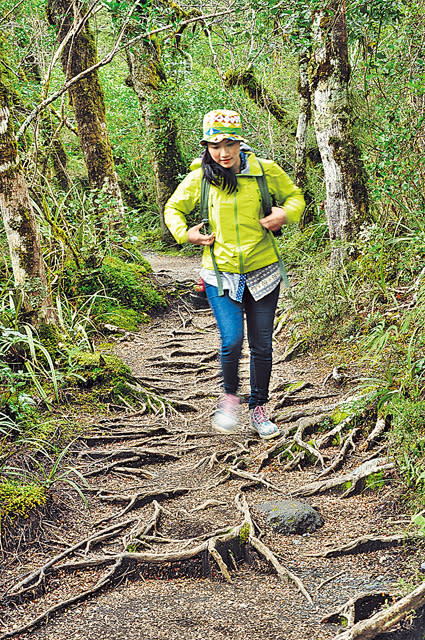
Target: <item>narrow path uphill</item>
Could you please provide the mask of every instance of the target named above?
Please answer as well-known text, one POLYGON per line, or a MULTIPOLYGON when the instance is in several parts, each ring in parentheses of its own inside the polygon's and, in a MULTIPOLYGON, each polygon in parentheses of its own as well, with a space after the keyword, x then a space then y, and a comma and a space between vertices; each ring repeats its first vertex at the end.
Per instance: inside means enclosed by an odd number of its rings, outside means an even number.
MULTIPOLYGON (((103 639, 326 640, 341 632, 330 613, 363 593, 364 618, 421 563, 421 548, 402 544, 405 522, 397 512, 391 483, 381 483, 393 468, 379 439, 380 424, 374 433, 367 433, 358 420, 334 423, 328 418, 352 391, 334 378, 328 360, 309 356, 291 357, 282 338, 283 319, 277 322, 270 408, 282 431, 278 440, 263 443, 249 433, 247 404, 241 404, 242 431, 233 437, 217 435, 210 427, 210 418, 221 390, 217 354, 219 344, 212 315, 208 310, 195 310, 178 296, 169 312, 118 343, 116 349, 147 391, 146 411, 103 417, 93 426, 79 448, 78 465, 90 484, 88 495, 90 511, 75 499, 58 520, 45 522, 42 539, 15 557, 8 556, 0 580, 3 595, 2 638, 66 639, 95 640, 103 639), (283 535, 267 524, 257 505, 271 500, 296 499, 313 505, 325 522, 312 533, 283 535), (380 488, 370 488, 365 478, 373 474, 380 488)), ((196 279, 198 259, 163 258, 148 255, 161 285, 196 279)), ((242 398, 247 398, 249 378, 247 353, 242 360, 242 398)), ((346 606, 346 619, 355 610, 346 606)))

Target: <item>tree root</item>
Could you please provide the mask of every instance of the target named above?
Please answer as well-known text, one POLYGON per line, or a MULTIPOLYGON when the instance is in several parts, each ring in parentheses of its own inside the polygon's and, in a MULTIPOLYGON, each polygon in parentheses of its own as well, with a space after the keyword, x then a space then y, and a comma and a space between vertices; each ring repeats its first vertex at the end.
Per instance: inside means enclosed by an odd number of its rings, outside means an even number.
POLYGON ((295 430, 295 425, 291 425, 293 426, 284 429, 284 433, 275 441, 273 445, 264 451, 254 458, 255 460, 259 460, 259 465, 256 470, 257 474, 259 472, 277 456, 282 452, 283 448, 287 442, 288 435, 294 428, 295 430))
MULTIPOLYGON (((48 609, 28 623, 1 636, 0 640, 13 637, 37 626, 48 618, 71 605, 86 599, 112 583, 133 565, 155 565, 179 563, 201 557, 211 557, 217 565, 226 582, 232 582, 229 565, 234 567, 236 563, 230 550, 235 544, 242 556, 249 545, 274 567, 280 579, 291 579, 311 605, 312 600, 301 580, 279 562, 274 553, 255 536, 255 527, 245 497, 238 493, 235 499, 237 508, 243 516, 241 524, 232 527, 225 532, 210 537, 190 549, 176 550, 163 553, 126 552, 53 566, 57 562, 85 544, 87 540, 81 542, 55 558, 12 588, 12 594, 17 595, 19 588, 21 594, 33 588, 49 575, 61 571, 77 571, 87 568, 101 568, 112 566, 100 578, 94 587, 56 604, 48 609), (24 583, 27 587, 22 590, 24 583)), ((116 530, 130 523, 129 522, 116 525, 116 530)), ((158 516, 154 514, 153 520, 156 522, 158 516)), ((114 526, 107 530, 112 532, 114 526)))
POLYGON ((102 433, 96 434, 92 434, 86 437, 82 437, 81 440, 85 442, 87 446, 91 446, 102 443, 109 443, 118 441, 139 439, 144 435, 147 437, 151 437, 157 435, 165 435, 175 433, 163 426, 158 427, 153 427, 149 428, 146 434, 140 431, 140 429, 126 430, 128 431, 115 432, 111 434, 102 433))
MULTIPOLYGON (((298 588, 310 604, 312 604, 312 599, 299 578, 288 569, 280 563, 275 554, 254 535, 255 529, 246 499, 240 494, 236 496, 236 503, 238 508, 244 515, 245 524, 247 525, 248 533, 248 541, 257 551, 261 555, 274 567, 280 579, 283 580, 288 578, 295 583, 298 588)), ((242 524, 241 531, 243 526, 242 524)))
POLYGON ((88 472, 84 473, 84 478, 92 477, 98 475, 107 473, 114 470, 118 466, 127 463, 136 463, 141 459, 137 456, 133 456, 123 459, 125 460, 117 460, 108 464, 104 465, 103 466, 88 472))
POLYGON ((308 382, 303 382, 299 387, 291 389, 284 394, 278 401, 274 406, 274 410, 282 408, 289 404, 295 404, 299 399, 301 402, 305 402, 305 398, 297 398, 296 394, 300 393, 302 391, 312 387, 313 385, 308 382))
POLYGON ((171 372, 175 372, 172 370, 182 370, 180 369, 189 370, 187 369, 202 371, 206 371, 211 367, 204 367, 201 362, 177 361, 162 360, 155 362, 155 368, 167 368, 167 373, 171 372))
POLYGON ((188 487, 175 487, 173 488, 160 490, 142 491, 130 495, 114 494, 109 494, 106 492, 100 492, 97 497, 102 500, 109 502, 127 503, 125 507, 118 513, 102 519, 95 523, 96 526, 110 521, 117 518, 121 517, 133 509, 152 502, 153 500, 168 499, 179 496, 194 490, 194 488, 188 487))
POLYGON ((323 469, 324 463, 324 458, 315 442, 307 442, 302 438, 305 434, 310 435, 316 425, 320 424, 329 415, 321 413, 312 416, 302 417, 297 420, 295 424, 287 427, 283 436, 269 449, 265 453, 260 455, 260 463, 259 470, 276 456, 280 464, 284 458, 292 457, 292 459, 284 465, 283 471, 289 471, 298 467, 307 457, 320 463, 323 469), (290 433, 295 430, 295 433, 290 437, 290 433))
POLYGON ((127 448, 123 448, 108 450, 84 450, 79 453, 79 457, 88 457, 92 459, 107 459, 116 458, 120 459, 128 457, 137 457, 140 462, 148 463, 154 460, 176 460, 180 458, 180 456, 168 451, 163 451, 151 448, 143 448, 129 447, 127 448))
POLYGON ((419 534, 409 535, 405 533, 401 533, 388 536, 375 536, 371 535, 359 537, 343 545, 331 548, 322 552, 310 554, 305 554, 306 557, 337 557, 345 555, 369 552, 377 550, 406 544, 410 541, 423 540, 423 536, 419 534))
POLYGON ((216 451, 209 455, 202 458, 193 466, 193 470, 200 468, 204 468, 208 466, 211 470, 215 464, 219 464, 221 462, 225 464, 230 462, 233 467, 241 454, 249 453, 249 445, 252 440, 249 439, 243 443, 236 443, 236 447, 228 448, 220 451, 216 451))
POLYGON ((384 417, 377 418, 377 420, 374 428, 368 436, 366 440, 364 448, 367 449, 377 442, 384 432, 388 426, 387 421, 384 417))
POLYGON ((319 473, 318 478, 321 478, 326 476, 337 469, 341 466, 347 454, 349 447, 354 452, 356 448, 354 441, 355 438, 361 430, 358 428, 353 428, 349 434, 345 438, 342 446, 332 462, 327 468, 323 469, 321 473, 319 473))
POLYGON ((8 602, 18 600, 28 592, 33 590, 40 585, 48 574, 50 569, 57 563, 77 550, 85 546, 88 552, 91 545, 109 538, 114 538, 123 530, 136 521, 135 517, 123 522, 118 523, 91 535, 75 544, 51 559, 44 565, 40 568, 30 573, 24 578, 8 590, 4 596, 8 602))
POLYGON ((208 509, 208 508, 218 506, 224 506, 228 503, 214 499, 210 499, 208 500, 207 500, 203 503, 192 509, 191 510, 192 513, 195 512, 208 509))
POLYGON ((147 479, 153 479, 156 475, 144 469, 140 469, 136 467, 129 467, 117 466, 112 469, 113 473, 128 475, 132 475, 140 478, 147 479))
POLYGON ((239 477, 243 478, 248 480, 255 485, 260 484, 278 493, 286 493, 282 489, 266 480, 260 475, 259 475, 241 470, 235 467, 230 467, 229 470, 230 474, 239 477))
POLYGON ((113 579, 118 573, 123 564, 123 559, 118 557, 111 569, 101 576, 95 586, 80 593, 66 600, 60 602, 46 610, 33 620, 17 629, 7 632, 0 637, 0 640, 4 640, 21 634, 40 625, 41 623, 50 618, 56 613, 65 609, 70 606, 88 598, 98 592, 108 584, 110 584, 113 579))
POLYGON ((317 587, 316 590, 316 595, 320 589, 327 584, 341 576, 345 574, 345 571, 342 571, 338 573, 331 576, 330 577, 323 580, 320 583, 317 587))
POLYGON ((333 640, 371 640, 379 634, 390 630, 396 624, 412 611, 417 611, 425 606, 425 581, 416 588, 416 589, 406 596, 397 601, 388 607, 376 613, 369 618, 358 622, 349 629, 335 636, 333 640))
POLYGON ((376 458, 364 463, 355 469, 337 477, 314 482, 300 487, 294 491, 293 496, 298 497, 304 496, 304 497, 313 495, 348 484, 348 489, 342 494, 342 498, 351 495, 357 491, 365 478, 372 474, 390 470, 394 468, 394 464, 387 462, 387 458, 376 458))
POLYGON ((128 541, 124 540, 125 549, 130 543, 137 539, 145 537, 153 532, 156 533, 161 513, 163 512, 163 510, 159 503, 155 500, 153 500, 154 511, 151 517, 148 522, 131 533, 128 541))

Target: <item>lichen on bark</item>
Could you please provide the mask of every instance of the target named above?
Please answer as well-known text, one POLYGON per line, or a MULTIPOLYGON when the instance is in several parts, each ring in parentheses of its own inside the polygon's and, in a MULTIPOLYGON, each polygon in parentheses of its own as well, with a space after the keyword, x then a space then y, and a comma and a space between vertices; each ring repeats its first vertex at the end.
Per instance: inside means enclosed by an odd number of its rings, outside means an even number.
POLYGON ((22 299, 23 308, 27 315, 27 319, 34 324, 41 322, 55 322, 55 316, 49 295, 38 230, 25 179, 20 170, 18 153, 9 104, 9 94, 3 68, 0 62, 0 209, 6 233, 14 278, 15 287, 22 299))
MULTIPOLYGON (((313 22, 313 49, 310 67, 310 85, 313 97, 313 106, 314 126, 318 145, 322 159, 326 185, 326 197, 325 208, 331 240, 352 243, 355 239, 360 227, 369 217, 368 195, 366 185, 366 178, 359 150, 353 135, 348 85, 350 74, 348 60, 347 39, 344 4, 336 0, 331 0, 328 6, 315 14, 313 22)), ((334 243, 331 261, 333 265, 339 265, 345 252, 334 243)))

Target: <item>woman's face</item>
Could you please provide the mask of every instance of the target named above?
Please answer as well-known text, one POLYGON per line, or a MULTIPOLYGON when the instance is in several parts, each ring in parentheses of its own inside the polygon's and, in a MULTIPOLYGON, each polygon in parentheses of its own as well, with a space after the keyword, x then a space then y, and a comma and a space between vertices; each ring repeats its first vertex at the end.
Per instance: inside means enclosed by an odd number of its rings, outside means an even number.
POLYGON ((222 141, 217 143, 208 143, 208 150, 213 160, 218 164, 224 168, 233 170, 237 174, 240 169, 240 142, 228 139, 222 141))

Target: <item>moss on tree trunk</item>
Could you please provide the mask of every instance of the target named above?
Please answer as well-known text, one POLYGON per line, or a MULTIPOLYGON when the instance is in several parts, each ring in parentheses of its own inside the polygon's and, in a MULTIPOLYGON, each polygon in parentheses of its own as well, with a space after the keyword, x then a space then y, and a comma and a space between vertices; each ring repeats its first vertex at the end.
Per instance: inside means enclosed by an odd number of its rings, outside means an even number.
POLYGON ((303 191, 306 205, 300 224, 301 228, 305 227, 308 223, 312 221, 312 209, 310 205, 314 199, 307 186, 307 131, 308 125, 311 119, 311 96, 308 72, 309 58, 309 52, 305 49, 299 56, 298 64, 299 74, 298 86, 299 104, 299 113, 296 137, 295 179, 296 183, 303 191))
POLYGON ((8 243, 14 277, 15 287, 21 296, 23 308, 30 322, 36 325, 43 322, 55 322, 55 316, 49 295, 45 270, 41 250, 38 230, 25 179, 20 170, 17 148, 9 105, 9 94, 2 67, 0 62, 0 208, 8 243))
POLYGON ((261 108, 265 109, 280 123, 289 128, 289 133, 295 135, 294 123, 280 103, 276 99, 255 76, 253 69, 251 67, 235 72, 230 71, 225 74, 224 79, 225 87, 232 88, 236 86, 241 86, 249 97, 261 108))

